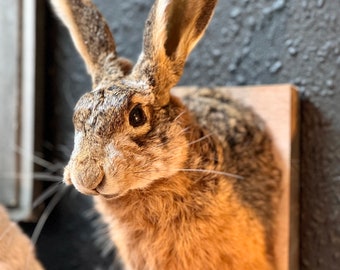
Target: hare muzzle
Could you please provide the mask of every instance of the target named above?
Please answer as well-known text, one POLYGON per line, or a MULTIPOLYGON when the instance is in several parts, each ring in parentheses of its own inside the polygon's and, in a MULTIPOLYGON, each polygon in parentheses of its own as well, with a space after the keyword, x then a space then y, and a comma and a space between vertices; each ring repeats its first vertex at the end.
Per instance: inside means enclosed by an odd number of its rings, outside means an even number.
POLYGON ((78 191, 86 195, 100 195, 106 198, 114 197, 124 192, 127 187, 126 187, 124 179, 126 170, 122 168, 122 164, 127 162, 122 161, 123 155, 118 151, 114 145, 93 134, 84 135, 84 132, 76 132, 74 149, 70 160, 64 171, 64 182, 67 184, 73 184, 78 191))
POLYGON ((66 166, 64 174, 64 182, 69 184, 73 184, 80 192, 89 195, 98 195, 97 187, 102 183, 105 174, 103 169, 102 162, 104 155, 103 151, 99 151, 97 143, 93 142, 93 144, 87 143, 84 141, 84 137, 82 133, 78 132, 76 136, 75 145, 72 155, 72 157, 68 165, 66 166))
POLYGON ((82 157, 77 159, 69 164, 65 169, 64 180, 67 183, 71 183, 75 186, 77 190, 87 195, 98 195, 97 187, 101 184, 104 178, 104 172, 102 168, 94 158, 88 157, 82 157))

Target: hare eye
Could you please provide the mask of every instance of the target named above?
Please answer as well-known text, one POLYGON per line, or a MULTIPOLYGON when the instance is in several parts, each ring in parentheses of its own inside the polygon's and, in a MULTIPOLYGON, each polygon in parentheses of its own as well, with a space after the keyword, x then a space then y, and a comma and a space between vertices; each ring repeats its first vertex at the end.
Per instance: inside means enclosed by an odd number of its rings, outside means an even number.
POLYGON ((129 121, 130 125, 134 127, 138 127, 143 125, 146 123, 147 119, 147 118, 143 110, 140 105, 136 105, 131 111, 129 117, 129 121))

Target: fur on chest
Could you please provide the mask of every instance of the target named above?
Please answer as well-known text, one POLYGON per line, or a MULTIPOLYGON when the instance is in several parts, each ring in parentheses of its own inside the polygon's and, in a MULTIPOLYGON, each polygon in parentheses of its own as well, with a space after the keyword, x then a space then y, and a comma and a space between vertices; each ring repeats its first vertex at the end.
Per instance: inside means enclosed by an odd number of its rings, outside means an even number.
POLYGON ((184 190, 176 193, 166 192, 162 195, 146 197, 133 196, 134 201, 130 197, 130 204, 126 205, 122 202, 110 202, 101 200, 97 200, 97 208, 102 213, 104 220, 108 223, 110 236, 117 248, 120 256, 125 263, 128 269, 178 269, 222 269, 267 269, 271 269, 266 256, 266 246, 263 227, 252 211, 243 206, 237 198, 231 195, 231 185, 222 180, 213 193, 199 194, 195 192, 188 193, 184 190))

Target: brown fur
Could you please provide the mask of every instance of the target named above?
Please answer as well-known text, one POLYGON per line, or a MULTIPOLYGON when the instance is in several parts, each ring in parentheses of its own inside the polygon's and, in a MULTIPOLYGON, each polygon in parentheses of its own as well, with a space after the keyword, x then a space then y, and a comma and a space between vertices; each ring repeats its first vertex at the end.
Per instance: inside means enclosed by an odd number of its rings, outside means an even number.
POLYGON ((143 52, 133 70, 116 57, 112 36, 105 43, 98 39, 107 27, 102 17, 90 1, 82 0, 51 0, 70 31, 72 36, 91 73, 94 84, 93 91, 84 95, 77 103, 74 116, 75 134, 75 146, 64 176, 65 182, 73 184, 83 194, 96 195, 96 205, 110 229, 110 235, 117 247, 126 269, 275 269, 273 247, 276 206, 279 197, 280 173, 273 160, 272 147, 263 122, 249 109, 214 89, 199 88, 194 95, 186 96, 182 101, 170 95, 170 89, 178 82, 188 55, 203 34, 212 15, 216 1, 200 0, 156 0, 146 24, 143 52), (143 121, 135 126, 132 120, 135 116, 143 121), (132 114, 139 107, 139 115, 132 114))

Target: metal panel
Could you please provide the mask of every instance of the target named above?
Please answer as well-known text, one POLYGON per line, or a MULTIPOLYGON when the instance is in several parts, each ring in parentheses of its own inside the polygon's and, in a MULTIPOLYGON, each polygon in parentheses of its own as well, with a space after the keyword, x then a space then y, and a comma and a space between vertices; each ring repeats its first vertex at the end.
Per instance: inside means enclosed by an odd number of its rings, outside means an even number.
POLYGON ((0 160, 0 203, 5 204, 10 210, 11 217, 16 220, 25 218, 29 215, 31 211, 33 184, 33 166, 34 124, 35 69, 35 27, 36 5, 35 0, 1 0, 0 5, 0 60, 0 160))
POLYGON ((0 31, 1 35, 0 40, 0 101, 0 154, 0 203, 13 207, 17 205, 16 175, 18 163, 16 157, 16 149, 18 137, 18 120, 19 82, 19 61, 20 57, 19 50, 19 31, 20 27, 18 18, 19 12, 19 1, 7 0, 2 0, 0 3, 0 31))

